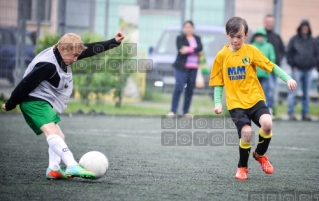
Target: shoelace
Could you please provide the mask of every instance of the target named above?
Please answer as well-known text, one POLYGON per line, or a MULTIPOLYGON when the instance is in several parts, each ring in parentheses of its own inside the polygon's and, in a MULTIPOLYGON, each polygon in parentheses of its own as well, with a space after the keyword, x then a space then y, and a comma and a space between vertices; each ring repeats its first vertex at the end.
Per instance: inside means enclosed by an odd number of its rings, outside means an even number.
POLYGON ((266 171, 270 165, 269 161, 265 159, 263 159, 262 162, 262 169, 266 171))

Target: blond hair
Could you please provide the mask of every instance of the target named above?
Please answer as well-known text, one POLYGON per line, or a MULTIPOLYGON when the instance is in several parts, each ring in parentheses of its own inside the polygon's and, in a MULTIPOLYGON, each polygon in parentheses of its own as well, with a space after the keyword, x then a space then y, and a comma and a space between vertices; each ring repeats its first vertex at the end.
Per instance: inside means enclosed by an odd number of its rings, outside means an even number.
POLYGON ((59 41, 53 46, 56 48, 58 48, 62 46, 62 45, 66 47, 68 51, 73 50, 82 51, 88 48, 84 45, 82 40, 80 36, 76 34, 72 33, 68 33, 64 35, 59 39, 59 41))

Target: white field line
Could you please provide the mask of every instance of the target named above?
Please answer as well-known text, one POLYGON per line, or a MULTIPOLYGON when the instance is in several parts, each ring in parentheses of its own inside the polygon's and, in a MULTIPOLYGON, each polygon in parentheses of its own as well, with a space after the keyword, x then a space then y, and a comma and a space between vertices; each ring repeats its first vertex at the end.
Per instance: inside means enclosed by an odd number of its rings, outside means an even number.
POLYGON ((82 133, 93 135, 99 134, 110 135, 114 132, 118 133, 122 133, 139 134, 137 133, 146 134, 154 134, 161 133, 161 131, 159 130, 121 130, 113 129, 115 130, 103 129, 76 129, 68 130, 70 129, 65 129, 65 134, 84 134, 82 133))
MULTIPOLYGON (((65 130, 66 135, 70 134, 81 135, 86 135, 107 136, 112 136, 124 138, 145 139, 150 139, 157 140, 161 139, 161 137, 151 136, 138 136, 133 134, 160 134, 162 130, 118 130, 98 129, 77 129, 75 130, 65 130), (111 134, 115 132, 120 134, 111 134)), ((282 149, 298 151, 312 151, 319 152, 319 149, 306 148, 298 147, 278 146, 274 146, 270 145, 269 149, 282 149)))
POLYGON ((285 149, 297 151, 314 151, 318 152, 319 150, 317 149, 305 148, 295 147, 279 146, 271 146, 270 144, 269 148, 272 149, 285 149))
POLYGON ((70 134, 79 135, 87 135, 106 136, 113 136, 126 138, 145 139, 152 139, 157 140, 161 139, 160 137, 150 136, 139 136, 134 134, 158 134, 161 132, 158 130, 117 130, 97 129, 85 129, 87 130, 81 129, 77 129, 79 130, 65 130, 66 135, 70 134), (111 133, 119 133, 117 134, 113 134, 111 133))

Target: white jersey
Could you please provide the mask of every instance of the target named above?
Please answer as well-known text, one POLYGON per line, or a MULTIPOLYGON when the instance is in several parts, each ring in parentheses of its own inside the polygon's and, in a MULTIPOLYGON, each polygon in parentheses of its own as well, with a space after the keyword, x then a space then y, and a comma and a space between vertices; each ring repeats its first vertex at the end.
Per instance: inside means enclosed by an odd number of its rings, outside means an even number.
POLYGON ((56 73, 58 73, 60 78, 59 84, 57 88, 53 86, 46 80, 42 81, 34 90, 29 93, 30 96, 39 98, 49 102, 57 113, 60 114, 67 108, 67 104, 69 100, 73 90, 73 84, 72 71, 70 66, 67 66, 67 72, 64 72, 61 68, 55 56, 53 51, 53 47, 51 47, 46 49, 37 55, 29 65, 25 72, 24 77, 28 75, 33 69, 36 64, 40 62, 48 62, 54 64, 56 67, 56 73))

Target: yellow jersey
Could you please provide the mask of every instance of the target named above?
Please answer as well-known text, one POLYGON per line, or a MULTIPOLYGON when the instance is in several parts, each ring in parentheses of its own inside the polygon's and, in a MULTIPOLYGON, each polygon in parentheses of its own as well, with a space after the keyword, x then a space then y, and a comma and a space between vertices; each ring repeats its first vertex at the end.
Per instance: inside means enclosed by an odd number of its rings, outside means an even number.
POLYGON ((237 108, 247 109, 252 107, 258 102, 262 100, 266 101, 266 99, 261 85, 257 77, 256 70, 257 66, 266 71, 270 73, 276 65, 272 62, 260 51, 254 46, 244 43, 239 50, 235 51, 228 49, 228 45, 225 45, 217 54, 212 67, 209 84, 211 86, 224 86, 226 97, 226 105, 228 110, 232 109, 237 108))

